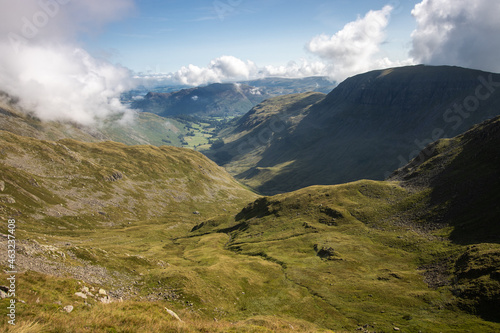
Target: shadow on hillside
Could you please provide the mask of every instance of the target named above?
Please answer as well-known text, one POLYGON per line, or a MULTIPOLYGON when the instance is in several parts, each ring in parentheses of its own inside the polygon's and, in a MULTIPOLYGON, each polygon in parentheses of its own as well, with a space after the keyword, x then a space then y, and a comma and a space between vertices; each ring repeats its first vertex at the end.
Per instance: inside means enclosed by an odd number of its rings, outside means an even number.
POLYGON ((452 241, 461 244, 472 244, 480 242, 500 243, 500 122, 496 121, 488 124, 482 130, 471 132, 471 137, 467 137, 462 150, 450 164, 431 181, 431 185, 434 189, 431 196, 431 205, 445 205, 447 209, 443 219, 455 228, 451 234, 452 241))

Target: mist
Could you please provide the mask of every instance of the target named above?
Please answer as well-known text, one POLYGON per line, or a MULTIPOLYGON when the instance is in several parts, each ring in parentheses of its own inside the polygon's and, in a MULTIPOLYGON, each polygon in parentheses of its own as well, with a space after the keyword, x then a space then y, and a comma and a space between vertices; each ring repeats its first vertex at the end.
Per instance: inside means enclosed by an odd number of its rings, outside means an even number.
POLYGON ((78 37, 84 34, 97 33, 105 24, 123 17, 133 9, 133 2, 129 0, 109 0, 105 2, 93 0, 27 0, 16 2, 1 0, 0 5, 0 90, 19 100, 18 106, 43 120, 58 121, 70 121, 85 125, 93 125, 100 119, 120 113, 129 119, 131 111, 120 103, 120 94, 134 87, 130 71, 123 67, 111 64, 105 60, 94 58, 78 43, 78 37))

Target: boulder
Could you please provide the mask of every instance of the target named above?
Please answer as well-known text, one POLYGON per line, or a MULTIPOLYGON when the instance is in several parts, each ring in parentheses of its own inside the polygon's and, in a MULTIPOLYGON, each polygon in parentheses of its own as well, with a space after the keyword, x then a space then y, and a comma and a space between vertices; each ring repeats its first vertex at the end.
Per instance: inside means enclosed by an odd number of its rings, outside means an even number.
POLYGON ((87 295, 81 292, 76 292, 75 295, 76 296, 80 297, 84 299, 87 299, 87 295))
POLYGON ((104 304, 109 304, 113 302, 113 301, 109 296, 105 296, 101 298, 99 298, 99 301, 104 304))

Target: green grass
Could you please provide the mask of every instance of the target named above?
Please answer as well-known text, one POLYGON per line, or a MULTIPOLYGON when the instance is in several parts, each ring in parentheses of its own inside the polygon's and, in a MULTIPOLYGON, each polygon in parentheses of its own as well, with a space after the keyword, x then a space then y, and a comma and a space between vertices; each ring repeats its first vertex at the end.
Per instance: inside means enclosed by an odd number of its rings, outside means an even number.
MULTIPOLYGON (((1 220, 16 216, 19 257, 34 263, 18 274, 18 331, 51 332, 142 332, 152 331, 195 332, 350 332, 364 326, 371 331, 393 332, 395 326, 406 332, 430 332, 499 331, 500 327, 483 307, 490 305, 493 310, 498 303, 499 243, 462 244, 452 237, 460 225, 432 223, 440 216, 431 187, 409 188, 398 182, 361 181, 335 186, 315 186, 271 197, 259 197, 238 184, 223 170, 194 150, 168 147, 133 146, 109 142, 96 144, 65 140, 57 143, 35 140, 0 132, 2 146, 0 179, 7 184, 3 193, 15 199, 13 204, 0 203, 1 220), (106 289, 115 298, 123 297, 124 301, 105 305, 90 297, 86 302, 75 295, 83 286, 106 289), (442 278, 446 283, 431 289, 426 282, 431 267, 441 267, 442 278), (185 321, 181 324, 166 313, 165 307, 173 310, 185 321), (76 308, 69 314, 60 310, 67 304, 76 308)), ((6 329, 6 299, 0 302, 0 325, 6 329)), ((476 210, 477 218, 488 215, 476 210)), ((6 248, 4 238, 0 238, 2 248, 6 248)))

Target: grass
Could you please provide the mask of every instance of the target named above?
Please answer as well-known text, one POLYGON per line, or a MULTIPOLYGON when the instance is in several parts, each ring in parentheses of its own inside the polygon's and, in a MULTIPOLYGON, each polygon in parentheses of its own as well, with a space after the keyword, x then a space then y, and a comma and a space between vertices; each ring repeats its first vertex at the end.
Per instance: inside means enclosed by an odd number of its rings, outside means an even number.
MULTIPOLYGON (((206 219, 193 215, 188 223, 182 214, 172 213, 168 220, 135 220, 132 225, 113 228, 101 228, 94 231, 75 230, 69 235, 45 234, 30 232, 25 237, 49 244, 72 243, 68 245, 59 245, 57 250, 66 253, 65 265, 99 265, 128 277, 121 285, 114 282, 95 284, 62 276, 58 278, 29 271, 18 276, 19 299, 27 302, 18 305, 18 318, 25 326, 38 325, 40 332, 138 332, 145 331, 212 332, 287 332, 352 331, 365 325, 375 331, 390 331, 397 326, 404 331, 449 332, 498 330, 499 326, 462 311, 455 295, 446 287, 431 290, 424 282, 419 267, 424 263, 431 263, 438 257, 460 252, 463 246, 440 240, 436 232, 425 233, 408 225, 398 225, 393 218, 405 207, 421 199, 395 183, 361 181, 345 185, 312 187, 297 192, 261 199, 262 204, 250 206, 235 217, 219 214, 206 219), (84 286, 124 292, 125 301, 105 305, 89 299, 90 307, 73 294, 84 286), (333 254, 328 260, 319 256, 318 249, 333 248, 333 254), (185 322, 180 323, 166 314, 164 307, 174 310, 185 322), (62 307, 71 304, 76 308, 69 314, 61 311, 62 307)), ((40 254, 49 260, 63 262, 61 258, 52 260, 49 252, 40 254)), ((5 300, 0 304, 0 317, 6 311, 5 300)), ((492 243, 486 251, 497 251, 499 246, 492 243)))
MULTIPOLYGON (((399 182, 360 181, 336 186, 315 186, 271 197, 259 197, 238 184, 223 170, 193 150, 168 147, 128 146, 116 143, 82 143, 68 139, 57 143, 29 139, 1 131, 1 179, 5 184, 4 194, 16 199, 14 204, 0 203, 1 220, 14 215, 18 221, 16 232, 20 272, 17 276, 17 328, 8 327, 6 314, 8 298, 0 301, 0 327, 16 332, 287 332, 355 331, 361 327, 371 331, 421 331, 430 332, 499 331, 500 325, 482 307, 498 305, 498 243, 461 244, 451 237, 458 226, 433 223, 440 214, 434 207, 432 188, 412 189, 399 182), (104 288, 117 302, 104 305, 91 296, 86 300, 74 295, 85 286, 97 290, 104 288), (440 265, 443 283, 431 289, 424 279, 433 278, 429 267, 440 265), (184 322, 177 321, 166 312, 165 307, 176 312, 184 322), (61 310, 66 304, 75 307, 70 314, 61 310)), ((5 238, 0 238, 2 252, 7 248, 5 238)), ((0 280, 6 281, 6 274, 0 273, 0 280)))

